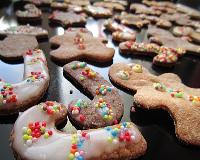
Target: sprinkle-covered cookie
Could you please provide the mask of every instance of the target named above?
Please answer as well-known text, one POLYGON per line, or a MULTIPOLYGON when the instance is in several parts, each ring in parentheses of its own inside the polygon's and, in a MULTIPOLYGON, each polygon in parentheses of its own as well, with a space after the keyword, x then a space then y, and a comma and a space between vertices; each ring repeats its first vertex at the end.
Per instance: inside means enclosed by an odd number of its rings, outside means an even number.
POLYGON ((59 48, 50 52, 51 57, 55 60, 61 62, 68 62, 70 61, 82 59, 89 60, 97 62, 107 62, 111 61, 114 55, 114 50, 113 48, 109 48, 103 43, 104 39, 100 38, 95 38, 90 31, 84 28, 69 28, 65 33, 64 35, 59 35, 55 36, 50 39, 50 43, 53 45, 59 46, 59 48))
POLYGON ((97 128, 119 123, 123 115, 123 110, 124 110, 121 98, 117 90, 107 81, 98 73, 89 68, 85 62, 74 61, 64 66, 64 72, 68 75, 79 85, 88 93, 95 98, 91 101, 79 99, 74 100, 70 103, 68 108, 69 112, 69 116, 72 121, 80 127, 85 129, 92 128, 97 128))
POLYGON ((199 128, 200 120, 199 116, 200 114, 200 89, 196 89, 185 86, 177 75, 172 73, 166 73, 159 76, 156 76, 150 73, 147 69, 140 65, 134 64, 116 63, 110 67, 109 76, 113 82, 124 88, 137 92, 134 96, 134 103, 139 107, 147 109, 156 109, 160 108, 165 110, 169 112, 171 116, 174 120, 176 136, 182 141, 188 144, 200 146, 200 126, 199 128))

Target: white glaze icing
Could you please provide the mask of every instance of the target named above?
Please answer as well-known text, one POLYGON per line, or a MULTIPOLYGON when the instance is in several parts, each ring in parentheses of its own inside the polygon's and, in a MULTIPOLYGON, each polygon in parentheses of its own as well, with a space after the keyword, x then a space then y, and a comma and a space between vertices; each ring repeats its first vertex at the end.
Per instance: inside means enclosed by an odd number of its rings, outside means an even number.
MULTIPOLYGON (((36 49, 34 50, 33 50, 31 55, 25 54, 24 55, 24 79, 22 82, 14 84, 11 84, 13 88, 13 93, 16 95, 17 101, 13 103, 4 103, 0 103, 0 107, 6 109, 7 107, 10 108, 14 107, 17 109, 21 107, 33 98, 37 97, 37 94, 42 93, 45 91, 48 85, 49 81, 49 75, 45 56, 42 50, 36 49), (31 74, 31 72, 41 72, 41 75, 45 76, 39 80, 38 80, 31 82, 27 82, 28 79, 31 74), (34 63, 30 63, 32 59, 37 61, 34 63)), ((2 81, 1 83, 0 81, 0 89, 4 87, 3 86, 7 83, 2 81)), ((38 97, 35 101, 40 100, 38 99, 42 97, 38 97)), ((0 101, 1 102, 1 98, 0 101)))
MULTIPOLYGON (((71 142, 72 134, 68 134, 59 132, 55 129, 55 118, 66 116, 66 112, 61 111, 54 114, 55 115, 50 115, 40 109, 42 104, 33 107, 24 112, 17 120, 14 126, 14 138, 12 142, 12 145, 15 150, 20 156, 28 160, 67 160, 70 152, 71 146, 71 142), (46 121, 46 129, 53 131, 53 135, 47 139, 44 139, 42 136, 35 142, 30 146, 27 146, 24 142, 23 137, 22 128, 26 126, 31 122, 35 122, 40 120, 41 122, 46 121)), ((98 157, 105 153, 112 153, 117 148, 125 146, 125 143, 129 143, 129 145, 136 145, 141 139, 141 135, 136 127, 130 122, 130 128, 127 129, 132 134, 134 138, 131 142, 120 142, 114 143, 108 142, 107 138, 109 137, 110 133, 105 129, 87 130, 87 133, 90 135, 90 139, 85 141, 81 149, 85 152, 84 157, 85 159, 98 157)))

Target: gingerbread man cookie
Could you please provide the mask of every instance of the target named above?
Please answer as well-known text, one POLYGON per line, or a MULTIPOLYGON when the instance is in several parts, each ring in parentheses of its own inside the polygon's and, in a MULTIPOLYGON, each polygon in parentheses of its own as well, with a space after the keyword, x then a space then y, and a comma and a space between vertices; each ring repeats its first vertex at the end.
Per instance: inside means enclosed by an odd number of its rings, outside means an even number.
POLYGON ((178 60, 178 58, 185 54, 185 50, 184 50, 180 48, 171 48, 163 46, 160 46, 156 44, 152 43, 139 43, 132 41, 128 41, 120 43, 119 48, 121 53, 123 54, 142 55, 155 57, 153 59, 153 64, 165 67, 171 67, 175 65, 178 60))
POLYGON ((124 108, 121 98, 117 90, 107 81, 98 73, 89 68, 85 62, 74 61, 64 66, 64 71, 73 81, 79 85, 88 93, 93 97, 94 97, 92 101, 90 101, 79 99, 73 100, 69 105, 68 109, 69 113, 69 117, 75 124, 81 128, 85 129, 94 128, 104 127, 109 125, 118 124, 123 116, 124 108))
POLYGON ((174 120, 176 134, 179 139, 184 142, 191 145, 196 145, 200 146, 200 126, 199 128, 200 120, 200 89, 196 89, 185 86, 177 75, 172 73, 166 73, 159 76, 156 76, 152 74, 146 69, 142 65, 132 64, 119 63, 112 65, 109 71, 109 76, 113 82, 123 87, 136 92, 134 96, 134 103, 139 107, 147 109, 156 109, 160 108, 168 111, 174 120))
POLYGON ((44 38, 48 37, 48 31, 40 27, 38 27, 27 25, 18 25, 20 26, 16 26, 10 27, 4 30, 0 30, 0 35, 4 36, 9 35, 29 35, 37 37, 38 39, 40 38, 44 38))
POLYGON ((189 51, 188 53, 198 55, 200 54, 200 47, 191 43, 186 40, 179 38, 173 36, 169 31, 154 27, 149 27, 147 31, 147 34, 151 37, 150 40, 152 42, 156 43, 160 45, 163 45, 167 47, 174 48, 180 48, 184 50, 189 51))
POLYGON ((49 16, 49 20, 53 23, 58 23, 62 25, 63 27, 76 26, 84 26, 86 23, 86 16, 83 14, 76 14, 76 13, 71 11, 69 12, 57 11, 53 11, 53 13, 49 16))
POLYGON ((42 11, 33 4, 26 4, 24 7, 25 10, 24 11, 20 10, 19 9, 16 13, 16 17, 17 15, 18 20, 23 21, 36 21, 41 20, 42 12, 42 11))
POLYGON ((89 160, 93 159, 100 160, 108 160, 127 159, 136 158, 142 155, 146 152, 147 146, 146 142, 140 132, 137 128, 136 125, 131 122, 124 122, 120 124, 107 127, 103 128, 88 130, 79 130, 74 133, 65 133, 57 130, 55 125, 59 124, 67 119, 67 111, 65 106, 59 103, 51 101, 47 101, 47 102, 34 106, 26 111, 20 115, 15 123, 11 137, 11 146, 13 150, 15 155, 18 159, 35 160, 76 160, 89 160))
POLYGON ((0 48, 1 52, 0 53, 0 57, 7 60, 15 60, 21 58, 22 58, 23 54, 26 53, 27 50, 31 49, 31 50, 36 48, 38 47, 38 43, 35 37, 31 36, 23 35, 10 35, 7 37, 2 41, 0 41, 0 48))
POLYGON ((111 61, 114 55, 114 49, 106 47, 106 45, 101 42, 105 40, 104 39, 98 38, 93 37, 92 33, 88 30, 84 28, 69 28, 65 33, 64 35, 58 35, 51 38, 50 40, 50 44, 59 46, 59 48, 50 52, 50 54, 54 60, 56 60, 60 62, 67 62, 84 58, 84 59, 93 61, 98 62, 107 62, 111 61))
POLYGON ((24 57, 24 79, 22 82, 13 84, 4 82, 5 81, 0 81, 0 115, 8 115, 12 114, 17 113, 20 111, 23 111, 29 107, 39 102, 39 101, 43 96, 47 89, 49 84, 49 75, 45 56, 41 50, 37 49, 33 50, 27 50, 23 57, 24 57))

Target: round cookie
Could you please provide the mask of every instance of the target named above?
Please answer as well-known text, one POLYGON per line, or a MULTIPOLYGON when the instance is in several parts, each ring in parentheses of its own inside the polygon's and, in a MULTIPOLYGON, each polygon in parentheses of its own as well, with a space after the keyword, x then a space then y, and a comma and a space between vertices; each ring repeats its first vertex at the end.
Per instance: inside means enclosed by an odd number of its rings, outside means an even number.
POLYGON ((83 88, 85 92, 94 97, 92 101, 88 101, 79 99, 74 100, 70 103, 68 108, 69 114, 69 118, 78 126, 85 129, 92 128, 97 128, 115 124, 119 123, 123 115, 124 107, 120 96, 117 90, 107 81, 98 73, 89 68, 85 62, 74 61, 64 66, 64 71, 72 80, 83 88))
POLYGON ((49 83, 49 75, 45 56, 42 50, 36 49, 34 50, 28 50, 24 55, 24 80, 21 82, 13 84, 7 83, 3 81, 0 81, 0 115, 8 115, 12 114, 17 113, 20 111, 23 111, 29 107, 30 107, 35 104, 42 98, 48 87, 49 83))
POLYGON ((111 159, 115 160, 120 159, 127 159, 136 158, 142 155, 146 152, 147 145, 145 140, 137 128, 133 123, 129 122, 124 122, 120 124, 104 128, 95 129, 89 130, 80 130, 73 134, 65 133, 57 130, 55 124, 57 125, 67 119, 67 111, 65 106, 56 102, 48 101, 32 107, 20 115, 16 121, 14 126, 10 140, 11 140, 11 146, 15 155, 18 160, 22 159, 31 160, 67 160, 65 159, 72 160, 76 159, 81 160, 89 160, 93 159, 100 160, 107 160, 111 159))

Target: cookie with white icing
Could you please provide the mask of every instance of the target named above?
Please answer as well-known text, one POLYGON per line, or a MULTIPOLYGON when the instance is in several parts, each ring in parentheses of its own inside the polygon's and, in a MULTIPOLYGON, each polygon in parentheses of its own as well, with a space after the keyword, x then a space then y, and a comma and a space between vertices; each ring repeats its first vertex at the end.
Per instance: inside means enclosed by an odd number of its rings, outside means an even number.
POLYGON ((34 36, 22 35, 9 35, 2 41, 0 41, 0 57, 6 60, 15 60, 20 58, 28 51, 26 50, 31 50, 36 48, 38 47, 38 43, 35 37, 34 36))
POLYGON ((112 35, 112 39, 117 42, 131 41, 135 41, 136 39, 136 32, 129 32, 115 31, 117 32, 113 32, 112 35))
POLYGON ((107 81, 98 73, 89 68, 85 62, 74 61, 64 66, 64 73, 72 79, 76 83, 83 88, 85 92, 94 97, 92 101, 90 101, 79 99, 74 100, 69 104, 68 108, 69 118, 78 126, 83 129, 96 128, 103 127, 119 123, 123 115, 124 107, 120 96, 117 90, 107 81))
POLYGON ((42 98, 46 91, 48 87, 49 83, 49 75, 45 56, 42 50, 36 49, 34 50, 27 50, 23 57, 24 57, 24 80, 21 82, 13 84, 4 82, 5 81, 0 81, 0 115, 8 115, 12 114, 17 113, 26 109, 39 102, 40 99, 42 98))
POLYGON ((26 111, 20 115, 14 125, 13 131, 11 137, 11 146, 15 155, 16 159, 37 160, 75 160, 73 159, 89 160, 93 159, 100 160, 107 160, 111 159, 115 160, 120 159, 127 159, 136 158, 144 154, 147 148, 147 145, 145 140, 135 125, 131 122, 124 122, 118 125, 111 126, 109 127, 90 130, 79 130, 73 134, 61 132, 56 129, 55 125, 60 123, 67 119, 67 111, 65 106, 56 102, 48 101, 35 106, 34 106, 26 111))
POLYGON ((16 15, 19 21, 29 21, 27 22, 34 21, 39 21, 41 20, 42 12, 42 11, 33 4, 27 4, 24 6, 24 10, 20 10, 16 11, 16 15))
POLYGON ((14 26, 7 28, 3 30, 0 30, 0 35, 4 36, 9 35, 29 35, 34 36, 38 38, 47 38, 48 36, 48 32, 47 30, 40 27, 38 27, 27 25, 21 25, 17 26, 14 26))

